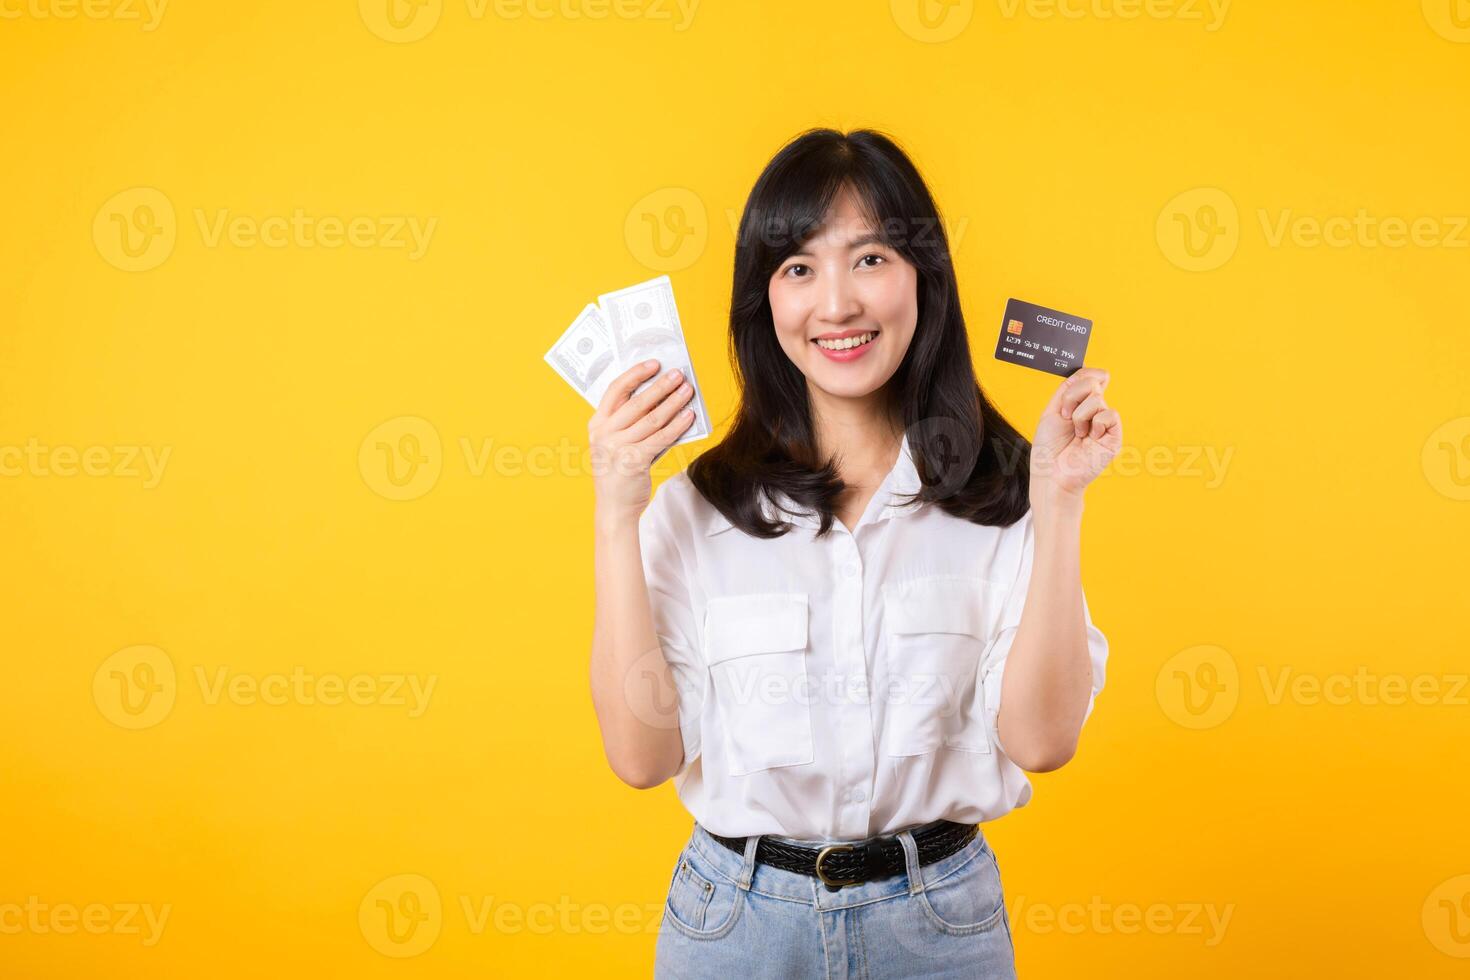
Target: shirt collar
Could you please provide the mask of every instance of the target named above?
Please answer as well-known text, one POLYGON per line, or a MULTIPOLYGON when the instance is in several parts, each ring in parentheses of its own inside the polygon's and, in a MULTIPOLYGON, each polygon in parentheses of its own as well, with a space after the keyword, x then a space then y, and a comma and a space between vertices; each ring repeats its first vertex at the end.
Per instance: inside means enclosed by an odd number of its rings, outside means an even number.
MULTIPOLYGON (((872 522, 913 513, 925 505, 921 502, 905 507, 899 501, 911 496, 923 487, 912 456, 907 433, 902 438, 897 461, 881 483, 869 505, 869 513, 874 515, 872 522)), ((788 521, 797 526, 815 530, 820 528, 820 515, 802 512, 786 493, 777 491, 778 499, 788 509, 784 512, 777 509, 764 493, 760 498, 761 512, 768 521, 788 521)), ((705 533, 711 536, 734 526, 719 510, 713 510, 705 533)))

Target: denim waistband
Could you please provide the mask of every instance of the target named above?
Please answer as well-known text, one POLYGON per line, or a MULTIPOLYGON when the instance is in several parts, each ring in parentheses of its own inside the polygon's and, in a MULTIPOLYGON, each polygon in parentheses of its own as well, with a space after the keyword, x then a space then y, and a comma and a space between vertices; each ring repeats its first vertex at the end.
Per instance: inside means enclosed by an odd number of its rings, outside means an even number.
MULTIPOLYGON (((906 871, 881 879, 843 887, 835 892, 827 889, 818 878, 754 862, 755 837, 747 838, 744 855, 734 852, 717 841, 696 821, 687 846, 693 849, 704 867, 738 886, 745 882, 753 893, 828 909, 850 907, 916 893, 929 885, 961 870, 989 848, 980 827, 974 838, 956 852, 927 865, 920 866, 912 833, 919 827, 905 829, 895 835, 905 850, 906 871)), ((809 847, 819 843, 771 835, 764 835, 777 840, 809 847)))

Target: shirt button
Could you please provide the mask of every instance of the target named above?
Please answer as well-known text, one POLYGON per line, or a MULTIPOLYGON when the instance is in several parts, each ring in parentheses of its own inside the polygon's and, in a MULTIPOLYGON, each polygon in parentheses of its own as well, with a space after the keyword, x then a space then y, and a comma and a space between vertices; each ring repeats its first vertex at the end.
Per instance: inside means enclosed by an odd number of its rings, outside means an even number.
POLYGON ((842 572, 845 577, 850 578, 856 576, 858 569, 857 563, 849 561, 842 566, 842 572))
POLYGON ((850 802, 860 803, 866 800, 866 792, 861 788, 855 788, 848 793, 850 802))

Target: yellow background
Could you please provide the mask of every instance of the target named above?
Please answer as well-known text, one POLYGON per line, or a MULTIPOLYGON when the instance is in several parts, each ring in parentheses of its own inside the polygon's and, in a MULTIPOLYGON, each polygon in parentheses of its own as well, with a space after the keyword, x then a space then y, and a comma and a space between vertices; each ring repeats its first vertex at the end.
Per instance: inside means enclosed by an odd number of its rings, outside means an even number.
MULTIPOLYGON (((92 474, 70 471, 67 451, 1 476, 0 907, 168 906, 162 937, 76 931, 0 930, 0 976, 29 977, 648 975, 657 910, 690 822, 669 784, 640 794, 607 769, 588 693, 592 486, 581 452, 589 409, 541 360, 548 346, 595 295, 670 271, 710 415, 724 428, 735 400, 725 354, 734 218, 769 155, 806 126, 879 127, 897 136, 930 180, 951 230, 979 377, 1004 411, 1029 433, 1055 380, 992 359, 1003 303, 1011 295, 1095 319, 1088 364, 1110 368, 1128 453, 1089 490, 1083 561, 1088 602, 1112 644, 1107 684, 1074 763, 1037 779, 1033 804, 986 828, 1000 858, 1023 977, 1463 976, 1470 947, 1463 676, 1470 414, 1465 177, 1470 20, 1465 2, 1233 3, 1217 24, 1204 4, 1071 1, 1069 17, 1036 3, 915 4, 704 1, 687 21, 673 4, 501 6, 430 0, 420 7, 324 3, 170 3, 151 30, 142 3, 4 0, 1 22, 0 447, 94 448, 92 474), (380 243, 263 245, 205 234, 223 212, 250 223, 297 211, 315 219, 437 222, 422 256, 380 243), (320 678, 433 678, 428 710, 370 704, 210 695, 216 676, 263 680, 298 671, 320 678), (1417 245, 1318 244, 1277 224, 1359 214, 1429 220, 1417 245), (129 715, 116 698, 139 664, 154 668, 157 719, 129 715), (400 943, 374 924, 408 890, 418 889, 421 931, 400 943), (1334 704, 1280 680, 1373 677, 1334 704), (1386 704, 1372 694, 1426 675, 1439 688, 1426 703, 1386 704), (154 485, 123 462, 127 446, 170 455, 154 485), (133 219, 162 233, 129 259, 116 233, 133 219), (1191 905, 1230 914, 1222 935, 1185 927, 1191 905), (396 485, 381 454, 400 448, 421 461, 396 485), (662 255, 648 233, 658 223, 692 232, 662 255)), ((662 480, 711 443, 676 450, 656 468, 662 480)))

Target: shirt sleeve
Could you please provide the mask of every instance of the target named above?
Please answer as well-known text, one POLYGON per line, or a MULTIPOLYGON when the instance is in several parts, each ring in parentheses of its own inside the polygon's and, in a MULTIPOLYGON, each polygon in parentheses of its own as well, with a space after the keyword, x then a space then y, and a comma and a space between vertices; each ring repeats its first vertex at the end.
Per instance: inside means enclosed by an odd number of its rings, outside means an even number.
POLYGON ((700 721, 706 696, 707 671, 701 653, 689 584, 690 579, 681 550, 681 533, 688 534, 693 524, 677 515, 673 502, 676 488, 668 486, 674 479, 688 479, 681 474, 660 485, 639 520, 640 549, 655 633, 672 676, 679 700, 678 718, 684 753, 680 773, 701 753, 700 721))
MULTIPOLYGON (((1004 672, 1012 644, 1019 626, 1030 581, 1034 556, 1034 527, 1032 514, 1029 510, 1024 518, 1022 555, 1017 575, 1004 601, 999 632, 982 657, 981 668, 985 721, 993 744, 1000 746, 998 723, 1004 672)), ((1084 592, 1083 604, 1086 635, 1092 670, 1092 686, 1083 720, 1084 724, 1093 712, 1096 698, 1104 684, 1108 645, 1106 637, 1093 623, 1084 592)))

